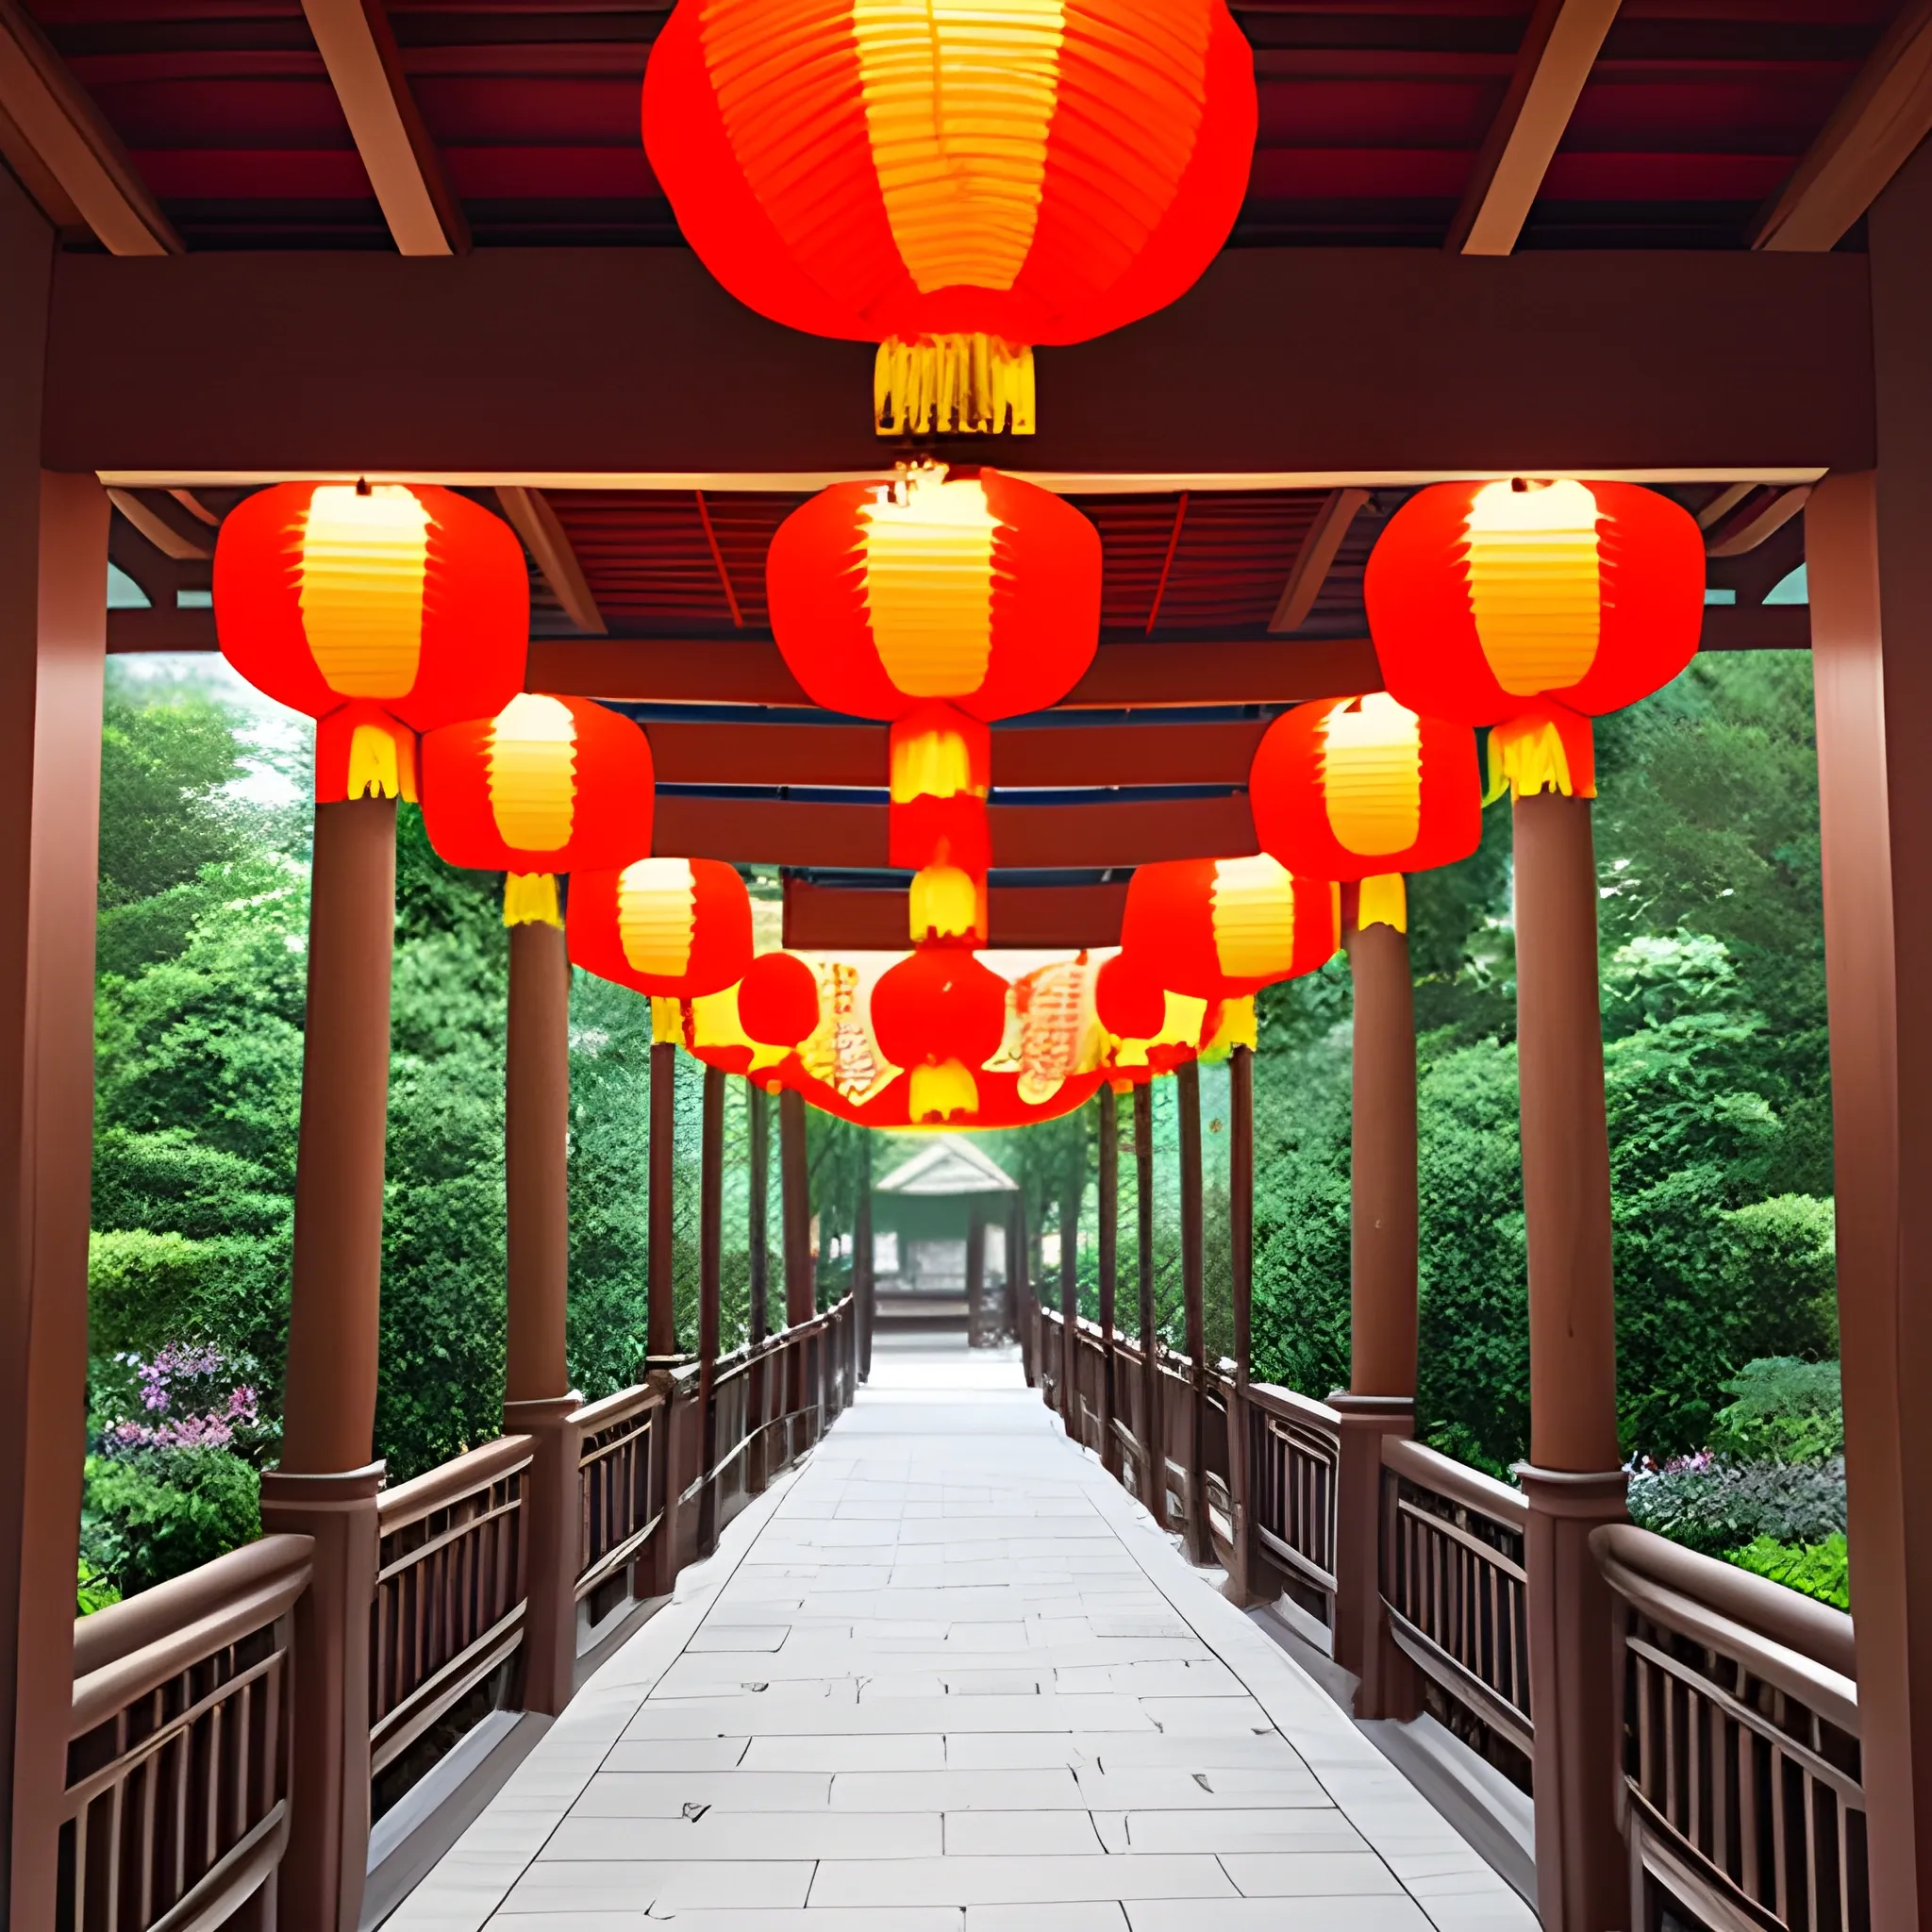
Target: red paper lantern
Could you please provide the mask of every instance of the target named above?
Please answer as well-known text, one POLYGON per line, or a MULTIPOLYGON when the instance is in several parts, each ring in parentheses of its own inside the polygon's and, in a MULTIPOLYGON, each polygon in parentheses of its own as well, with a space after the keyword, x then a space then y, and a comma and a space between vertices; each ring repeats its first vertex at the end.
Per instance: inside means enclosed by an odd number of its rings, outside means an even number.
POLYGON ((1522 480, 1441 484, 1421 491, 1391 519, 1368 562, 1364 591, 1372 633, 1390 693, 1418 713, 1491 728, 1491 775, 1521 794, 1549 789, 1588 797, 1595 792, 1591 718, 1632 704, 1665 685, 1688 664, 1697 649, 1704 610, 1705 558, 1702 535, 1690 512, 1652 490, 1616 481, 1526 483, 1522 480))
POLYGON ((1096 977, 1095 999, 1099 1018, 1108 1033, 1120 1039, 1150 1039, 1163 1028, 1166 1008, 1166 991, 1157 976, 1135 956, 1122 951, 1103 963, 1096 977))
POLYGON ((820 1024, 821 1008, 817 976, 805 961, 785 952, 772 952, 754 958, 738 986, 737 1002, 740 1024, 749 1039, 765 1045, 794 1047, 809 1037, 820 1024))
POLYGON ((1041 0, 998 8, 950 0, 681 0, 653 44, 642 98, 645 150, 686 239, 729 292, 762 315, 810 334, 881 342, 876 400, 881 431, 1032 428, 1031 345, 1082 341, 1164 308, 1194 282, 1226 241, 1246 190, 1257 119, 1253 53, 1221 0, 1041 0))
POLYGON ((893 721, 939 699, 979 722, 1044 708, 1064 696, 1091 664, 1099 637, 1101 548, 1097 529, 1080 511, 1053 492, 988 469, 955 477, 935 463, 903 470, 892 484, 841 483, 825 489, 786 518, 769 550, 765 579, 774 633, 787 664, 814 703, 843 713, 893 721))
POLYGON ((951 948, 920 949, 887 971, 874 988, 870 1008, 873 1034, 888 1060, 910 1073, 908 1117, 913 1121, 975 1118, 981 1102, 976 1072, 999 1050, 1005 1035, 1008 983, 969 952, 951 948))
POLYGON ((1250 773, 1249 798, 1258 843, 1288 869, 1304 877, 1363 882, 1363 924, 1379 916, 1406 930, 1404 874, 1457 862, 1475 851, 1481 839, 1481 788, 1473 730, 1469 726, 1419 716, 1385 692, 1300 705, 1274 721, 1257 749, 1250 773))
POLYGON ((604 978, 653 996, 689 1000, 721 991, 741 980, 752 962, 753 936, 750 898, 737 871, 723 862, 700 858, 645 858, 619 868, 579 872, 573 875, 566 924, 572 962, 604 978))
POLYGON ((557 873, 612 867, 649 852, 655 796, 653 760, 644 732, 633 722, 590 700, 519 693, 497 715, 442 727, 425 736, 422 748, 425 825, 432 846, 445 861, 461 867, 507 872, 506 924, 542 922, 562 924, 554 877, 557 873))
POLYGON ((214 608, 223 655, 246 680, 276 701, 318 720, 315 797, 325 803, 362 795, 416 798, 415 733, 496 712, 523 687, 528 638, 528 576, 521 545, 504 522, 450 490, 425 485, 289 483, 258 491, 228 513, 220 529, 214 558, 214 608))
POLYGON ((1316 970, 1333 954, 1339 941, 1333 887, 1294 876, 1266 853, 1250 858, 1174 861, 1138 867, 1129 884, 1123 923, 1123 948, 1171 991, 1208 1001, 1242 996, 1272 983, 1316 970))

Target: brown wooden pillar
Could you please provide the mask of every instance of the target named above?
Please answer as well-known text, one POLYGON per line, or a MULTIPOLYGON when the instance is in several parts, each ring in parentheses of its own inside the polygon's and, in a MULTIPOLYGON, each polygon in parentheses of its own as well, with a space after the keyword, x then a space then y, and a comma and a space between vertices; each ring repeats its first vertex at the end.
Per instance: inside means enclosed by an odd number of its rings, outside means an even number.
POLYGON ((810 1211, 805 1104, 801 1094, 788 1089, 779 1097, 780 1160, 785 1275, 788 1325, 797 1326, 809 1322, 815 1313, 815 1296, 810 1256, 810 1211))
POLYGON ((1147 1492, 1141 1500, 1162 1529, 1168 1526, 1166 1458, 1154 1269, 1154 1166, 1153 1094, 1150 1081, 1137 1086, 1134 1092, 1134 1126, 1136 1171, 1138 1248, 1138 1305, 1142 1365, 1141 1436, 1147 1492))
POLYGON ((869 1132, 864 1142, 864 1156, 858 1198, 855 1213, 853 1274, 858 1324, 856 1341, 856 1374, 858 1381, 870 1380, 875 1311, 874 1248, 873 1222, 872 1141, 869 1132))
POLYGON ((699 1400, 703 1488, 699 1501, 698 1548, 708 1555, 715 1545, 717 1499, 712 1474, 716 1467, 718 1450, 714 1393, 714 1381, 720 1345, 723 1241, 724 1117, 726 1074, 721 1069, 707 1064, 704 1074, 701 1141, 700 1265, 698 1323, 699 1400))
POLYGON ((72 1707, 73 1635, 88 1359, 87 1256, 93 1085, 93 986, 108 503, 92 475, 43 475, 39 466, 40 383, 53 236, 9 178, 0 175, 0 255, 8 296, 0 312, 0 1623, 7 1655, 0 1702, 8 1814, 6 1892, 13 1926, 41 1928, 55 1924, 58 1836, 72 1707))
POLYGON ((1078 1389, 1078 1304, 1077 1274, 1080 1184, 1069 1179, 1058 1208, 1059 1249, 1060 1372, 1060 1417, 1068 1439, 1077 1443, 1081 1439, 1081 1414, 1078 1389))
POLYGON ((294 1210, 292 1281, 281 1464, 260 1482, 263 1528, 314 1536, 314 1582, 296 1608, 296 1750, 289 1846, 281 1887, 285 1919, 302 1932, 353 1932, 359 1915, 370 1820, 368 1707, 369 1623, 377 1556, 376 1495, 384 1469, 372 1459, 376 1387, 394 899, 394 801, 362 798, 315 808, 304 1069, 294 1210))
POLYGON ((1529 1276, 1531 1457, 1519 1470, 1528 1504, 1526 1553, 1540 1916, 1550 1932, 1608 1932, 1628 1923, 1628 1868, 1618 1824, 1623 1753, 1622 1698, 1611 1673, 1612 1601, 1587 1546, 1591 1530, 1626 1515, 1617 1433, 1609 1180, 1599 1005, 1596 881, 1589 800, 1541 792, 1514 803, 1521 1129, 1529 1276))
POLYGON ((1100 1453, 1104 1467, 1118 1481, 1121 1475, 1121 1453, 1115 1427, 1115 1355, 1119 1217, 1118 1180, 1119 1151, 1118 1097, 1110 1085, 1103 1085, 1099 1096, 1097 1237, 1098 1314, 1102 1351, 1100 1399, 1100 1453))
POLYGON ((1029 1388, 1041 1386, 1039 1348, 1040 1326, 1036 1315, 1029 1278, 1026 1226, 1024 1192, 1016 1192, 1010 1204, 1007 1228, 1007 1257, 1008 1289, 1018 1340, 1021 1345, 1024 1375, 1029 1388))
POLYGON ((1212 1543, 1207 1510, 1205 1438, 1204 1434, 1205 1392, 1209 1368, 1207 1358, 1204 1297, 1205 1241, 1200 1080, 1198 1061, 1187 1060, 1176 1070, 1184 1322, 1190 1377, 1186 1440, 1188 1507, 1185 1533, 1188 1553, 1192 1561, 1205 1565, 1212 1560, 1212 1543))
POLYGON ((652 1366, 669 1365, 678 1359, 675 1305, 675 1132, 676 1043, 655 1040, 650 1051, 648 1170, 648 1262, 647 1359, 652 1366))
POLYGON ((1252 1425, 1247 1395, 1252 1367, 1252 1262, 1254 1171, 1252 1049, 1237 1045, 1229 1059, 1229 1235, 1231 1318, 1235 1375, 1226 1408, 1228 1489, 1231 1517, 1229 1594, 1237 1604, 1250 1603, 1261 1569, 1254 1551, 1249 1475, 1252 1425))
POLYGON ((1932 702, 1932 556, 1924 534, 1932 507, 1932 379, 1924 346, 1932 320, 1932 158, 1922 148, 1876 203, 1869 219, 1879 471, 1826 478, 1805 511, 1818 741, 1836 1183, 1837 1270, 1862 1759, 1869 1843, 1871 1924, 1881 1932, 1922 1925, 1932 1913, 1932 1193, 1923 1184, 1932 1144, 1932 1006, 1920 994, 1932 957, 1932 800, 1919 773, 1932 702))
POLYGON ((1353 980, 1350 1388, 1327 1398, 1341 1414, 1338 1495, 1334 1656, 1359 1682, 1355 1709, 1358 1717, 1409 1719, 1418 1709, 1414 1670, 1390 1635, 1381 1591, 1382 1443, 1385 1436, 1412 1436, 1418 1346, 1416 1073, 1411 968, 1406 933, 1384 922, 1357 924, 1357 890, 1344 887, 1344 939, 1353 980))
POLYGON ((559 1713, 573 1694, 576 1642, 580 1433, 571 1420, 582 1398, 569 1388, 566 1361, 566 1317, 569 1261, 568 1173, 570 965, 562 928, 538 922, 511 927, 506 1074, 506 1163, 508 1294, 505 1428, 536 1439, 525 1496, 527 1600, 523 1699, 526 1710, 559 1713))
POLYGON ((770 1142, 770 1094, 761 1087, 752 1082, 747 1095, 750 1153, 748 1236, 749 1283, 749 1340, 755 1348, 769 1334, 769 1278, 768 1202, 770 1142))

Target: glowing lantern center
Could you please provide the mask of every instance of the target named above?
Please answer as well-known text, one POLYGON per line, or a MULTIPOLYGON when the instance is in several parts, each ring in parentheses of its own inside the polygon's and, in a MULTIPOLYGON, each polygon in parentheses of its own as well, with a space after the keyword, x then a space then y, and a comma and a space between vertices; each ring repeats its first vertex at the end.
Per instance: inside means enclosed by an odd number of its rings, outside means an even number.
POLYGON ((912 472, 860 508, 864 600, 874 646, 888 676, 902 692, 924 697, 963 696, 976 691, 986 680, 992 644, 993 550, 999 525, 978 479, 948 483, 936 465, 936 474, 912 472))
POLYGON ((507 844, 527 852, 558 851, 569 843, 574 826, 576 791, 575 765, 576 724, 569 708, 554 697, 528 692, 516 695, 494 722, 487 772, 488 795, 497 831, 507 844))
POLYGON ((691 864, 680 858, 642 859, 625 868, 621 876, 618 897, 618 927, 625 958, 635 973, 661 977, 681 977, 689 969, 695 934, 696 886, 691 864))
POLYGON ((1526 491, 1505 479, 1487 485, 1474 497, 1467 525, 1467 580, 1473 620, 1484 656, 1496 681, 1510 694, 1530 695, 1577 683, 1590 671, 1599 647, 1601 613, 1598 512, 1595 497, 1584 484, 1570 479, 1526 491))
POLYGON ((1212 907, 1214 941, 1221 972, 1230 979, 1268 978, 1286 972, 1294 956, 1294 904, 1291 875, 1275 859, 1264 854, 1217 862, 1212 907))
POLYGON ((890 741, 890 780, 891 803, 904 806, 920 797, 949 798, 962 793, 984 798, 988 788, 974 777, 972 746, 963 731, 948 722, 916 729, 894 728, 890 741))
POLYGON ((1420 719, 1383 691, 1335 706, 1321 722, 1324 749, 1322 771, 1323 798, 1328 824, 1338 841, 1366 858, 1407 850, 1419 837, 1421 815, 1420 719))
POLYGON ((393 698, 408 693, 418 675, 428 552, 429 511, 412 491, 402 485, 376 485, 364 491, 345 485, 316 487, 301 526, 299 603, 304 629, 316 667, 333 690, 351 697, 393 698))

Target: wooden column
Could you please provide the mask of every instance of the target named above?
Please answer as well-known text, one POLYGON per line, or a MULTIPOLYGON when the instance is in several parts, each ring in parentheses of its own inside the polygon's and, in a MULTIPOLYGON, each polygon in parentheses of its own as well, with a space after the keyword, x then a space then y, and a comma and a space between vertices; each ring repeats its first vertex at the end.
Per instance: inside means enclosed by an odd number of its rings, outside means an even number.
POLYGON ((805 1107, 803 1096, 788 1088, 779 1097, 779 1131, 785 1282, 788 1325, 796 1326, 811 1321, 816 1309, 810 1254, 810 1212, 805 1107))
POLYGON ((88 1343, 87 1257, 93 1086, 93 992, 108 502, 93 476, 43 475, 39 466, 41 372, 53 235, 9 177, 0 176, 0 258, 8 297, 0 309, 0 1638, 7 1651, 0 1697, 8 1812, 6 1887, 13 1926, 41 1928, 55 1924, 58 1833, 72 1705, 74 1596, 84 1442, 88 1343))
POLYGON ((1137 1199, 1139 1320, 1142 1363, 1141 1437, 1147 1492, 1141 1499, 1159 1527, 1168 1524, 1166 1461, 1154 1272, 1154 1169, 1153 1094, 1150 1081, 1134 1089, 1134 1125, 1137 1199))
POLYGON ((769 1333, 769 1277, 768 1195, 770 1146, 770 1095, 755 1081, 748 1088, 749 1188, 748 1243, 749 1270, 749 1341, 756 1347, 769 1333))
POLYGON ((968 1196, 965 1267, 965 1287, 969 1348, 986 1346, 990 1339, 985 1292, 985 1219, 976 1198, 968 1196))
POLYGON ((524 1495, 527 1597, 523 1699, 525 1709, 555 1715, 573 1694, 575 1659, 579 1431, 571 1419, 582 1399, 569 1388, 566 1361, 566 1318, 569 1260, 568 1172, 570 967, 563 928, 538 922, 510 927, 506 1077, 506 1174, 508 1288, 505 1428, 535 1438, 534 1457, 524 1495))
POLYGON ((1521 1129, 1529 1276, 1531 1458, 1518 1469, 1529 1507, 1526 1549, 1531 1700, 1535 1715, 1536 1842, 1540 1915, 1548 1932, 1607 1932, 1628 1922, 1628 1866, 1617 1822, 1623 1755, 1622 1695, 1604 1660, 1611 1655, 1612 1607, 1608 1591, 1587 1548, 1591 1530, 1625 1515, 1617 1431, 1609 1184, 1597 965, 1597 891, 1589 800, 1544 792, 1515 801, 1514 819, 1521 1129))
POLYGON ((698 1325, 699 1391, 703 1488, 699 1501, 698 1547, 706 1555, 715 1546, 717 1496, 712 1475, 718 1460, 714 1386, 720 1341, 723 1242, 724 1118, 726 1075, 720 1068, 705 1066, 701 1138, 700 1265, 698 1325))
POLYGON ((1060 1410, 1062 1424, 1069 1441, 1079 1442, 1081 1424, 1078 1391, 1078 1310, 1077 1270, 1080 1191, 1076 1183, 1069 1182, 1058 1208, 1059 1247, 1059 1304, 1061 1319, 1060 1410))
POLYGON ((1185 1342, 1190 1364, 1190 1388, 1187 1421, 1188 1506, 1185 1532, 1187 1550, 1193 1562, 1205 1565, 1212 1560, 1212 1541, 1207 1515, 1206 1463, 1204 1432, 1205 1391, 1208 1375, 1204 1301, 1205 1241, 1199 1062, 1190 1059, 1176 1070, 1185 1342))
POLYGON ((1920 772, 1932 697, 1932 556, 1924 538, 1932 503, 1932 379, 1924 346, 1932 320, 1932 159, 1923 148, 1897 175, 1869 217, 1880 470, 1826 479, 1806 508, 1818 741, 1824 895, 1833 1101, 1838 1289, 1851 1539, 1857 1569, 1855 1626, 1870 1866, 1871 1924, 1881 1932, 1923 1924, 1932 1910, 1932 1196, 1923 1183, 1932 1141, 1932 1008, 1919 992, 1932 957, 1932 806, 1920 772))
POLYGON ((1334 1656, 1359 1681, 1356 1707, 1357 1717, 1408 1719, 1419 1709, 1414 1670, 1390 1635, 1381 1591, 1382 1443, 1385 1436, 1412 1436, 1418 1345, 1416 1073, 1411 971, 1406 932, 1379 920, 1362 927, 1357 921, 1357 888, 1343 888, 1344 937, 1353 983, 1351 1240, 1351 1387, 1327 1398, 1342 1416, 1338 1487, 1334 1656))
POLYGON ((857 1380, 869 1380, 872 1359, 874 1329, 875 1315, 874 1246, 873 1222, 872 1141, 870 1134, 866 1135, 859 1194, 855 1214, 854 1249, 854 1283, 858 1326, 856 1342, 857 1380))
POLYGON ((1041 1367, 1038 1357, 1040 1324, 1036 1319, 1029 1280, 1024 1193, 1016 1193, 1010 1204, 1007 1233, 1008 1287, 1017 1335, 1021 1347, 1024 1378, 1029 1388, 1041 1386, 1041 1367))
POLYGON ((655 1040, 650 1054, 648 1167, 648 1266, 647 1359, 653 1366, 668 1364, 678 1358, 675 1307, 675 1123, 676 1043, 655 1040))
POLYGON ((1121 1452, 1115 1429, 1115 1353, 1119 1223, 1118 1173, 1119 1157, 1118 1097, 1110 1084, 1102 1086, 1099 1096, 1098 1187, 1097 1227, 1098 1319, 1102 1340, 1102 1372, 1100 1394, 1101 1459, 1108 1473, 1118 1481, 1121 1475, 1121 1452))
POLYGON ((1252 1257, 1254 1171, 1252 1049, 1237 1045, 1229 1059, 1229 1225, 1230 1293, 1235 1379, 1226 1408, 1228 1488, 1232 1524, 1228 1593, 1238 1605, 1252 1602, 1263 1568, 1255 1550, 1250 1498, 1249 1466, 1253 1431, 1247 1394, 1252 1367, 1252 1257))

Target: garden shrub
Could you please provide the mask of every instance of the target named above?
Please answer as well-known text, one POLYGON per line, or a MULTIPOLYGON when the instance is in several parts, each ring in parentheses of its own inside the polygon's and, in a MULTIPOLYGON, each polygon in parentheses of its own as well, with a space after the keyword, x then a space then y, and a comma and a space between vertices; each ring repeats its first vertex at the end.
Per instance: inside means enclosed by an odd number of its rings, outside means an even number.
POLYGON ((1765 1536, 1730 1554, 1729 1560, 1738 1566, 1849 1612, 1850 1608, 1848 1541, 1843 1534, 1833 1534, 1818 1543, 1794 1545, 1765 1536))
POLYGON ((258 1472, 236 1454, 221 1448, 147 1449, 127 1457, 90 1456, 86 1464, 82 1534, 83 1558, 125 1597, 192 1570, 259 1536, 258 1472))
POLYGON ((1789 1357, 1773 1357, 1748 1362, 1738 1375, 1720 1386, 1735 1399, 1717 1414, 1708 1445, 1719 1456, 1737 1461, 1764 1460, 1778 1462, 1821 1461, 1843 1455, 1844 1426, 1839 1363, 1835 1360, 1807 1362, 1789 1357))
POLYGON ((1842 1458, 1821 1462, 1726 1464, 1706 1456, 1633 1475, 1627 1491, 1631 1518, 1640 1525, 1708 1556, 1722 1557, 1764 1537, 1791 1544, 1819 1543, 1846 1526, 1846 1487, 1842 1458))

